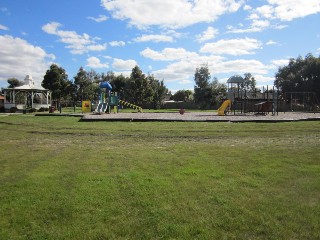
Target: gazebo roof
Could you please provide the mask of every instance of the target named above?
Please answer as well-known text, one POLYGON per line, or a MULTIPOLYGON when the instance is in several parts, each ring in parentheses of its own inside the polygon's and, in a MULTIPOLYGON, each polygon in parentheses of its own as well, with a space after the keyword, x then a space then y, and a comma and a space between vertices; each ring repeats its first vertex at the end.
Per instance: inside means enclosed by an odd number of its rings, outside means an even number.
POLYGON ((46 89, 40 86, 36 86, 22 85, 23 86, 19 86, 11 89, 18 90, 35 90, 48 91, 48 89, 46 89))
POLYGON ((6 89, 13 90, 23 90, 28 91, 26 90, 35 91, 49 91, 49 90, 44 88, 41 86, 35 86, 34 81, 31 75, 27 75, 24 80, 24 85, 15 87, 13 88, 8 88, 6 89))
POLYGON ((239 75, 233 75, 235 76, 231 76, 227 81, 227 83, 244 83, 245 80, 239 75))

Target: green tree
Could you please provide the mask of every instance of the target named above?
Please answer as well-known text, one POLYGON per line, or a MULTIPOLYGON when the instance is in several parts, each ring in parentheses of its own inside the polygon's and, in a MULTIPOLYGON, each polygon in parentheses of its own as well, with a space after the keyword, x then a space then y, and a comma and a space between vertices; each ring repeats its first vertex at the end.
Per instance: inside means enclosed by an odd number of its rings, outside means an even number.
POLYGON ((311 54, 307 54, 305 58, 299 57, 295 59, 291 58, 288 65, 283 67, 280 67, 275 75, 276 79, 274 83, 277 88, 283 93, 288 92, 315 92, 318 99, 320 99, 320 57, 315 57, 311 54))
POLYGON ((55 64, 52 64, 48 70, 47 70, 41 85, 43 87, 52 91, 52 99, 58 103, 60 103, 63 98, 67 98, 67 97, 69 93, 70 85, 70 81, 68 81, 68 76, 63 68, 55 64))
POLYGON ((16 78, 9 78, 7 81, 9 85, 8 84, 8 88, 14 88, 20 86, 21 86, 25 83, 24 82, 19 80, 16 78))
POLYGON ((194 87, 194 98, 195 102, 199 104, 202 109, 204 109, 209 106, 212 99, 212 93, 209 80, 210 80, 210 74, 209 69, 207 63, 206 65, 202 65, 201 67, 196 68, 194 79, 196 85, 194 87))
POLYGON ((151 85, 146 76, 142 73, 141 69, 137 66, 135 66, 132 70, 130 77, 129 82, 126 88, 129 97, 131 101, 137 105, 141 105, 146 102, 150 102, 153 98, 151 85))
POLYGON ((191 90, 178 90, 173 96, 173 100, 176 101, 182 101, 186 102, 191 100, 192 92, 191 90))
POLYGON ((99 83, 101 80, 96 72, 92 70, 89 72, 85 71, 81 66, 77 74, 74 78, 74 83, 76 91, 77 100, 81 101, 86 100, 93 100, 98 98, 99 88, 99 83))
POLYGON ((226 84, 223 84, 218 81, 218 79, 214 78, 212 82, 210 84, 211 91, 212 97, 211 102, 212 104, 219 103, 221 99, 222 99, 226 96, 227 88, 226 84))
POLYGON ((164 80, 160 81, 156 79, 155 79, 153 75, 150 75, 147 77, 151 87, 152 91, 151 90, 152 96, 153 109, 159 109, 165 97, 168 92, 168 90, 164 84, 164 80))
POLYGON ((256 81, 254 77, 253 77, 251 73, 245 73, 244 76, 244 82, 242 86, 246 91, 250 91, 254 92, 256 89, 256 81))
POLYGON ((123 96, 125 93, 126 85, 128 84, 129 80, 130 79, 126 77, 121 74, 120 75, 114 76, 110 82, 113 88, 113 91, 120 93, 123 96))

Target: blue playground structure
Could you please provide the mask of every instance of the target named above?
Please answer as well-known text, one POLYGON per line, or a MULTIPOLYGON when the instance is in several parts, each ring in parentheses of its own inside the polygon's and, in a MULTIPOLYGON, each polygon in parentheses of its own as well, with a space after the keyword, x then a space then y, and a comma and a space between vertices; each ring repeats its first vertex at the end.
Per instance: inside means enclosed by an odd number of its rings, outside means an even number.
POLYGON ((111 92, 112 88, 111 84, 108 82, 103 82, 99 85, 102 90, 99 98, 99 102, 97 107, 94 112, 101 113, 111 113, 111 109, 114 109, 114 113, 117 113, 121 103, 122 106, 127 106, 136 110, 138 110, 138 112, 142 112, 142 108, 133 104, 127 102, 119 99, 117 92, 111 92))

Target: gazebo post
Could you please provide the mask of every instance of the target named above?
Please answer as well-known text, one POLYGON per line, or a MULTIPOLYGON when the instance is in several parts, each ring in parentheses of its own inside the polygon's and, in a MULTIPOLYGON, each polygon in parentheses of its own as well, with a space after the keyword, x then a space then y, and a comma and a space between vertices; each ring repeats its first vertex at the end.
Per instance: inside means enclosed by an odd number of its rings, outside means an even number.
POLYGON ((34 92, 32 90, 31 92, 31 108, 33 108, 34 96, 34 92))

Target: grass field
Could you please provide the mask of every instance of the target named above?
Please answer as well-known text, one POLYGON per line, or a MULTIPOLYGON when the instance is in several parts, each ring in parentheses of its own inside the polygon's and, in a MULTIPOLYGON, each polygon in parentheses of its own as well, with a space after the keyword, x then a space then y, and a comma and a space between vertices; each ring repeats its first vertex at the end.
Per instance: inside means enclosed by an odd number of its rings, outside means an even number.
POLYGON ((268 123, 212 123, 102 122, 80 122, 78 117, 37 117, 27 115, 0 116, 1 147, 0 156, 0 239, 273 239, 320 239, 320 122, 268 123))

